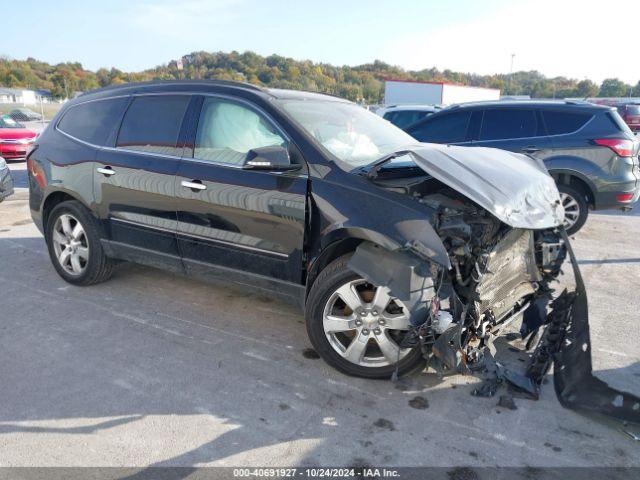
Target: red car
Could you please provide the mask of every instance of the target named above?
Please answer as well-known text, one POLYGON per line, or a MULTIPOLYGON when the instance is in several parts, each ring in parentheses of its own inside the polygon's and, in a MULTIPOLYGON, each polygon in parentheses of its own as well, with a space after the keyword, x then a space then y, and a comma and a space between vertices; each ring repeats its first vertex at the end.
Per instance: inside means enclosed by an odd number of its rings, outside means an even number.
POLYGON ((640 131, 640 104, 625 104, 617 106, 617 109, 620 115, 627 124, 632 131, 636 132, 640 131))
POLYGON ((4 157, 6 160, 19 159, 25 158, 29 148, 33 143, 38 134, 26 128, 21 124, 12 119, 9 115, 0 115, 0 157, 4 157))

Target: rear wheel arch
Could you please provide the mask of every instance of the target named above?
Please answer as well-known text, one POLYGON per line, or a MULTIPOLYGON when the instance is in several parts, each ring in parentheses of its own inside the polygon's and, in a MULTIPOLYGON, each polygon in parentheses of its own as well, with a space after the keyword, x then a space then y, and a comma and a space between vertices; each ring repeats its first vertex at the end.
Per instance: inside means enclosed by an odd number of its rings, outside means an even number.
POLYGON ((75 201, 79 203, 88 210, 89 214, 94 215, 90 208, 78 197, 62 190, 58 190, 52 192, 46 196, 42 206, 42 216, 43 226, 47 225, 49 215, 54 208, 59 204, 66 201, 75 201))
POLYGON ((585 195, 587 202, 591 208, 595 208, 595 196, 594 192, 595 188, 591 183, 591 182, 578 172, 570 170, 550 170, 549 173, 553 177, 557 184, 563 184, 571 187, 585 195))

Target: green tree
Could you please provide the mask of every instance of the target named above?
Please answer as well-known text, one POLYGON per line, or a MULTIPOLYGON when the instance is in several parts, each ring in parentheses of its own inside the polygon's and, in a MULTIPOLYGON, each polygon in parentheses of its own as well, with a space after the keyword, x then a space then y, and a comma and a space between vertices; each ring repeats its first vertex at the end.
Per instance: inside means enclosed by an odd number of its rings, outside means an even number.
POLYGON ((594 97, 598 94, 599 90, 597 85, 593 82, 587 79, 586 79, 577 83, 575 90, 575 95, 573 96, 585 98, 594 97))
POLYGON ((608 78, 603 81, 600 87, 599 93, 598 97, 623 97, 628 95, 630 87, 620 80, 616 78, 608 78))

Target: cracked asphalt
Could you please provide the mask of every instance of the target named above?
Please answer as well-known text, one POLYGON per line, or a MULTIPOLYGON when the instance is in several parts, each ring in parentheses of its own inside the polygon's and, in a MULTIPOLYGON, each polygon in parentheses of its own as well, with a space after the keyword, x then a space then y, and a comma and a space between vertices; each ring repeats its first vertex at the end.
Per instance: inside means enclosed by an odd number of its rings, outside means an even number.
MULTIPOLYGON (((0 466, 336 466, 372 465, 377 466, 640 466, 639 444, 623 433, 560 407, 551 383, 545 385, 540 401, 515 399, 515 405, 497 406, 500 394, 490 399, 471 397, 474 378, 457 376, 440 381, 431 373, 418 372, 407 379, 401 388, 388 381, 370 381, 343 376, 310 354, 302 314, 296 308, 244 291, 208 284, 144 267, 124 263, 109 282, 88 288, 72 287, 59 278, 50 264, 43 239, 28 217, 25 163, 11 163, 17 192, 0 206, 0 466)), ((640 395, 640 298, 637 293, 640 282, 640 216, 607 212, 593 215, 574 242, 588 290, 595 374, 616 386, 640 395)))

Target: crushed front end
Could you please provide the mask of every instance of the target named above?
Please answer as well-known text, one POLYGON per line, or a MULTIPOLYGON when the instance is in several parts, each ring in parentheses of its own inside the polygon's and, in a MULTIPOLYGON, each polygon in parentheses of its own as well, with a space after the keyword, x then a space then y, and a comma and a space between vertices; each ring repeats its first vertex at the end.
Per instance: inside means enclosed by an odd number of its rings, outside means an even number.
MULTIPOLYGON (((381 175, 374 182, 384 188, 410 195, 429 209, 434 229, 448 253, 450 266, 432 261, 410 242, 401 251, 383 252, 368 244, 361 245, 351 261, 351 267, 372 282, 385 285, 411 309, 412 328, 403 341, 405 347, 420 346, 428 363, 440 375, 460 373, 477 375, 485 381, 473 393, 482 396, 493 396, 502 384, 524 395, 537 400, 543 378, 554 363, 554 382, 559 401, 566 407, 640 425, 640 398, 625 392, 619 392, 593 376, 591 358, 586 291, 568 238, 561 225, 562 213, 552 195, 547 192, 549 178, 546 172, 538 172, 529 184, 514 173, 504 181, 513 191, 498 192, 494 184, 478 182, 474 190, 450 179, 436 160, 454 159, 450 167, 457 168, 465 161, 476 158, 471 148, 456 156, 441 148, 425 162, 416 161, 429 176, 419 181, 414 178, 406 182, 396 179, 387 182, 381 175), (517 325, 526 350, 531 351, 529 365, 520 373, 505 367, 496 357, 495 339, 517 325), (535 180, 540 194, 535 196, 535 180), (547 211, 543 206, 545 201, 550 202, 547 211), (572 268, 565 268, 568 257, 572 268), (526 206, 530 206, 531 215, 527 215, 526 206)), ((458 179, 467 174, 459 170, 458 179)))

